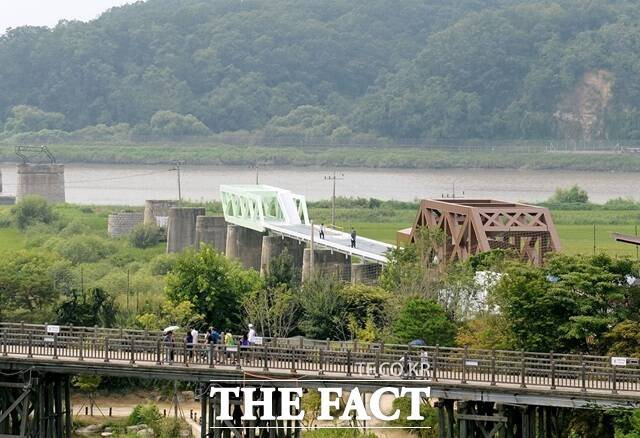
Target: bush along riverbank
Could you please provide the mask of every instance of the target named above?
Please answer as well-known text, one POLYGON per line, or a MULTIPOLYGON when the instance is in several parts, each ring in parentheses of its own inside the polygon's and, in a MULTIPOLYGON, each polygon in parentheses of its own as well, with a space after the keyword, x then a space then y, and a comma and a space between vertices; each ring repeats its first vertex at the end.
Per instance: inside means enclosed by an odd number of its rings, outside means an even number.
MULTIPOLYGON (((556 169, 590 171, 640 171, 640 154, 604 153, 538 152, 499 152, 486 149, 471 150, 445 149, 431 149, 408 147, 303 147, 239 146, 219 144, 191 144, 160 143, 119 145, 109 144, 64 144, 48 146, 59 162, 65 163, 76 162, 93 163, 138 164, 172 163, 180 159, 188 164, 227 165, 252 165, 256 163, 263 165, 298 166, 328 166, 351 167, 425 169, 466 168, 552 170, 556 169)), ((18 161, 12 145, 0 145, 0 161, 18 161)))

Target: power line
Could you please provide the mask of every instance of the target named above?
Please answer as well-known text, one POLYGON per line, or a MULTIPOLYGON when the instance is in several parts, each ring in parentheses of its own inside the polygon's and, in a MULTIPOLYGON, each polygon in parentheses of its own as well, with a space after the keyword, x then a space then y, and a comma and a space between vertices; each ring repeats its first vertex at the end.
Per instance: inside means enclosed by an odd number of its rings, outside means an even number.
MULTIPOLYGON (((168 170, 156 171, 143 173, 133 174, 121 176, 90 179, 79 180, 65 181, 65 186, 77 184, 97 182, 111 181, 127 179, 166 173, 175 169, 170 169, 168 170)), ((4 183, 3 186, 17 186, 17 183, 4 183)), ((87 186, 83 187, 76 186, 76 188, 93 188, 87 186)), ((40 184, 45 186, 50 184, 40 184)), ((30 184, 31 187, 35 184, 30 184)))

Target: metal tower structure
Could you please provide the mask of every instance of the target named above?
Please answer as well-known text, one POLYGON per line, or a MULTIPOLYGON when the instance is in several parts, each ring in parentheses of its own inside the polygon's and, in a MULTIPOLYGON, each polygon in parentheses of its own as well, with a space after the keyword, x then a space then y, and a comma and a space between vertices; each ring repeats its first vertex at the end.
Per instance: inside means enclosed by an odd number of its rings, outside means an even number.
POLYGON ((445 242, 439 250, 439 259, 446 261, 465 260, 473 255, 494 249, 512 249, 524 260, 539 265, 543 264, 545 255, 549 252, 561 250, 560 241, 554 224, 548 209, 531 205, 484 199, 447 199, 435 200, 428 199, 422 200, 413 227, 396 232, 399 244, 415 243, 416 231, 422 226, 441 228, 445 235, 445 242))

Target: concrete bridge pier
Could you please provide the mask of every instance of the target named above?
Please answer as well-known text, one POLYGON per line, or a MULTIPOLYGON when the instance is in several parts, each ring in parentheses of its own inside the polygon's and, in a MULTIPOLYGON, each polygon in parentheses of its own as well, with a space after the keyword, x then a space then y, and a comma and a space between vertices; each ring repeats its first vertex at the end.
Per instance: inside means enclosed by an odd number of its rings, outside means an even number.
POLYGON ((172 200, 145 200, 144 217, 144 223, 147 224, 157 225, 163 228, 166 228, 170 209, 178 206, 178 201, 172 200))
POLYGON ((262 242, 264 233, 260 232, 244 227, 232 224, 227 225, 226 246, 226 254, 229 258, 238 260, 246 268, 252 268, 260 271, 261 262, 262 242))
POLYGON ((205 208, 192 208, 174 207, 169 209, 167 237, 167 253, 181 252, 187 248, 196 246, 196 217, 205 215, 205 208))
POLYGON ((305 246, 305 244, 297 240, 282 236, 272 235, 263 236, 262 246, 261 263, 260 271, 262 276, 268 275, 271 262, 273 259, 279 256, 286 250, 288 254, 292 256, 293 260, 293 265, 298 269, 302 269, 305 246))
POLYGON ((326 249, 314 249, 314 257, 313 268, 311 265, 311 248, 305 248, 303 257, 302 280, 306 281, 310 279, 315 275, 324 276, 335 276, 339 281, 351 281, 351 256, 326 249))
POLYGON ((382 265, 375 263, 371 263, 364 262, 360 263, 353 263, 351 266, 351 282, 354 284, 362 283, 369 284, 377 282, 378 277, 379 277, 382 270, 382 265))
POLYGON ((224 217, 220 216, 198 216, 196 219, 196 249, 200 249, 201 244, 206 244, 213 247, 224 255, 226 250, 227 228, 227 224, 224 217))
POLYGON ((37 195, 45 198, 48 202, 55 203, 65 203, 65 197, 64 170, 64 165, 60 164, 34 164, 22 163, 17 165, 17 181, 16 200, 18 201, 29 195, 37 195))

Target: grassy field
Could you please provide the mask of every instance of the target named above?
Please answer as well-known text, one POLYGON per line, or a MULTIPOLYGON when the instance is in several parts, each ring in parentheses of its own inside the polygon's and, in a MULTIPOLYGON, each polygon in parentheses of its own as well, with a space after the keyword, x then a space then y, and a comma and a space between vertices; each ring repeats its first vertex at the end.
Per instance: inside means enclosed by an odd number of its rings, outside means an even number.
MULTIPOLYGON (((636 227, 640 222, 640 211, 635 210, 587 211, 565 211, 552 211, 560 237, 563 251, 570 254, 584 253, 591 254, 594 250, 594 225, 595 227, 595 251, 605 251, 613 255, 637 257, 637 248, 631 245, 616 242, 610 237, 613 231, 632 235, 636 233, 636 227)), ((337 225, 346 231, 355 227, 359 235, 395 244, 397 231, 410 226, 415 216, 415 211, 407 209, 372 209, 362 208, 346 209, 342 208, 337 210, 337 225)), ((71 221, 81 222, 93 232, 106 235, 108 213, 115 211, 123 211, 125 207, 63 205, 56 207, 57 213, 71 221)), ((21 232, 14 227, 0 228, 0 252, 13 251, 24 248, 28 241, 28 234, 21 232)), ((317 222, 330 223, 330 208, 310 208, 310 214, 317 222)), ((9 207, 0 207, 0 214, 6 211, 9 207)), ((209 206, 208 211, 218 210, 213 206, 209 206)), ((154 252, 159 253, 159 249, 155 247, 154 252)))
MULTIPOLYGON (((592 254, 594 245, 593 225, 568 224, 570 225, 557 225, 563 252, 570 254, 592 254)), ((619 232, 633 235, 635 231, 635 225, 607 225, 597 224, 596 228, 595 243, 597 252, 604 251, 613 255, 636 257, 636 246, 615 242, 611 237, 611 232, 619 232)), ((408 227, 408 223, 377 223, 356 222, 351 223, 362 236, 391 243, 396 243, 396 231, 408 227)), ((338 225, 347 227, 350 225, 342 223, 338 225)))

